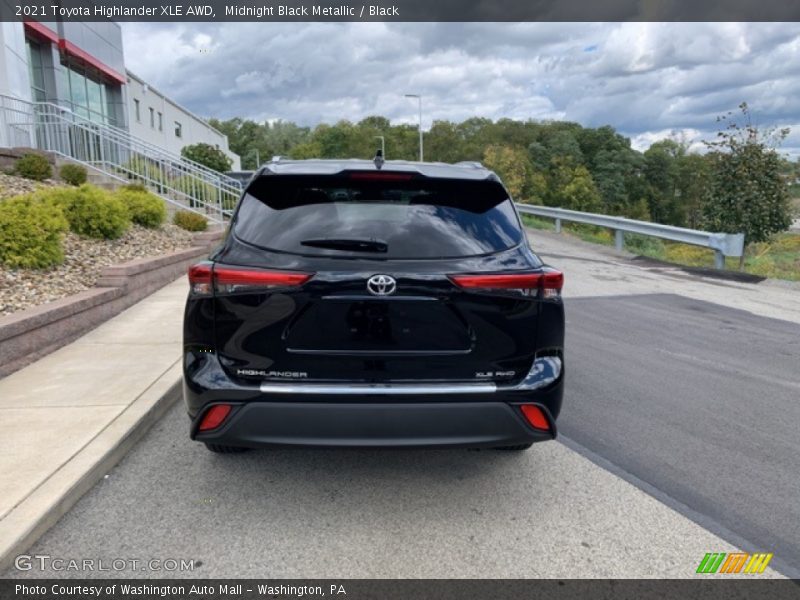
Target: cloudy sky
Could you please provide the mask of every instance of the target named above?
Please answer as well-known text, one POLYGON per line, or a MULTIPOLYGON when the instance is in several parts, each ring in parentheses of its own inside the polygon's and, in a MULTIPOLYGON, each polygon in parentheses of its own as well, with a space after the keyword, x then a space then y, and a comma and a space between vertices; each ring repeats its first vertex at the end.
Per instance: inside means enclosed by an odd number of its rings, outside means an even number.
POLYGON ((790 126, 793 131, 782 150, 800 157, 800 28, 799 24, 740 23, 517 23, 495 24, 473 23, 354 23, 332 24, 306 23, 127 23, 123 25, 126 60, 130 69, 199 115, 220 118, 284 119, 307 125, 381 114, 397 122, 417 123, 417 101, 402 97, 406 92, 423 94, 423 128, 436 119, 462 120, 472 116, 572 120, 587 126, 611 125, 632 138, 635 147, 644 149, 653 141, 681 131, 689 140, 711 139, 716 128, 715 118, 747 100, 759 126, 790 126))

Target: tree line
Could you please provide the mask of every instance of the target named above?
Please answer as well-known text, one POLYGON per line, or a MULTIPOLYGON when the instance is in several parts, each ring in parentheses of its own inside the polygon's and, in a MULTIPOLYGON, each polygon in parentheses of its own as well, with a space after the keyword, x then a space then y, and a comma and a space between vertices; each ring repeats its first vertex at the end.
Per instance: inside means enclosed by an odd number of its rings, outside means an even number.
MULTIPOLYGON (((459 123, 437 120, 424 135, 425 160, 446 162, 479 161, 499 174, 516 201, 622 216, 679 226, 736 232, 745 231, 749 242, 760 241, 790 226, 790 192, 800 181, 800 160, 791 163, 776 150, 789 131, 761 131, 751 123, 748 106, 742 103, 739 114, 730 113, 718 119, 722 128, 715 140, 706 142, 706 153, 690 152, 687 141, 678 137, 657 141, 642 153, 631 147, 631 141, 610 126, 586 127, 574 122, 471 118, 459 123)), ((384 117, 372 116, 355 123, 345 121, 308 128, 284 121, 258 123, 248 119, 211 120, 210 124, 228 136, 230 149, 241 157, 243 169, 255 169, 257 160, 264 162, 277 155, 293 158, 372 158, 381 143, 377 136, 384 136, 387 159, 416 160, 418 156, 418 131, 415 125, 393 124, 384 117)))

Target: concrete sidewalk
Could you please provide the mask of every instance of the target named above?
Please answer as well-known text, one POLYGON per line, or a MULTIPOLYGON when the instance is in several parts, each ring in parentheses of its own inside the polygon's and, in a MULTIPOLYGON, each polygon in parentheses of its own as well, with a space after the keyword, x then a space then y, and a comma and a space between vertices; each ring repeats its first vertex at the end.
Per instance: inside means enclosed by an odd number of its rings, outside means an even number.
POLYGON ((105 473, 112 467, 179 395, 182 313, 187 291, 186 278, 182 277, 70 344, 0 381, 0 438, 4 441, 1 455, 2 491, 0 495, 0 568, 4 567, 54 523, 105 473))

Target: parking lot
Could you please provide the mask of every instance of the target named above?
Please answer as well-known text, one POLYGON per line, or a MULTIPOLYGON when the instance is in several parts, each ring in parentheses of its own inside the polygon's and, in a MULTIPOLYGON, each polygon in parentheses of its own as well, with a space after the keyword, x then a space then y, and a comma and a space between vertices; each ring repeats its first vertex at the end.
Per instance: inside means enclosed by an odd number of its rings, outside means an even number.
MULTIPOLYGON (((237 455, 214 455, 188 439, 184 410, 179 402, 118 465, 30 550, 30 554, 78 557, 194 560, 193 569, 168 576, 219 577, 691 577, 705 553, 741 549, 776 553, 766 576, 797 575, 800 562, 796 423, 800 420, 798 366, 800 359, 800 293, 795 289, 732 282, 620 257, 595 247, 532 231, 533 246, 552 264, 566 271, 567 341, 567 385, 558 441, 536 445, 528 452, 466 451, 266 450, 237 455)), ((146 568, 101 575, 162 576, 146 568)), ((5 574, 14 577, 53 575, 33 570, 5 574)), ((87 577, 87 572, 60 572, 58 576, 87 577)))

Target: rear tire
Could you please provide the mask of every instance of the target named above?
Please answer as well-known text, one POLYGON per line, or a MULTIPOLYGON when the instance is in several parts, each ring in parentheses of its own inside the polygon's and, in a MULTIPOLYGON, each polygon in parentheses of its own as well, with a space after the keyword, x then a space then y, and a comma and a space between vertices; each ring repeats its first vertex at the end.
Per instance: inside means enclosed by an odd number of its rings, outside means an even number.
POLYGON ((508 446, 502 446, 494 448, 497 450, 504 451, 522 451, 527 450, 531 448, 533 444, 529 442, 528 444, 524 444, 508 446))
POLYGON ((246 452, 249 448, 230 446, 209 443, 205 443, 205 445, 209 451, 216 453, 223 454, 233 454, 246 452))

